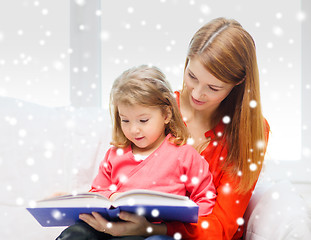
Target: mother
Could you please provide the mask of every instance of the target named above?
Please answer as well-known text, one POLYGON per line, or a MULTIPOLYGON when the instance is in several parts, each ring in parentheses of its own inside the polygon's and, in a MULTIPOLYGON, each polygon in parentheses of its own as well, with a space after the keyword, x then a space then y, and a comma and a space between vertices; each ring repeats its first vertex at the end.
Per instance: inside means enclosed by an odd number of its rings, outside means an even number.
MULTIPOLYGON (((144 217, 122 212, 119 217, 127 222, 114 223, 110 230, 113 235, 125 236, 134 235, 147 235, 146 228, 152 226, 152 235, 167 235, 165 236, 152 236, 147 239, 166 239, 170 236, 180 236, 184 239, 239 239, 243 234, 243 215, 248 204, 262 167, 269 131, 269 127, 262 114, 260 98, 259 77, 254 40, 251 36, 237 21, 218 18, 201 27, 195 34, 190 43, 185 66, 183 87, 181 91, 176 93, 176 98, 185 122, 190 131, 195 147, 208 162, 214 178, 214 182, 217 192, 216 203, 212 213, 208 216, 199 218, 198 224, 186 224, 178 222, 165 223, 158 225, 150 224, 144 217)), ((107 221, 99 216, 90 216, 86 221, 92 227, 100 231, 102 226, 106 227, 107 221)), ((126 237, 126 239, 138 239, 134 237, 126 237)))

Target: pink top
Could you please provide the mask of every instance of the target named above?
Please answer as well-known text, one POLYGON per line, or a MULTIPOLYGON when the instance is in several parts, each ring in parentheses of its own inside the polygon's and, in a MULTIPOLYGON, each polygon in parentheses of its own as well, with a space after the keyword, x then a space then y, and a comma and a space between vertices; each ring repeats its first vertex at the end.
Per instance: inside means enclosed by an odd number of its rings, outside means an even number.
POLYGON ((147 189, 187 196, 199 206, 199 215, 204 216, 211 213, 216 198, 212 175, 209 170, 209 165, 205 160, 191 145, 177 146, 167 140, 172 136, 169 134, 165 139, 158 149, 151 154, 144 160, 135 159, 131 146, 124 149, 119 149, 112 147, 108 150, 103 161, 101 162, 98 174, 92 184, 91 192, 97 192, 108 197, 114 192, 122 192, 133 189, 147 189))

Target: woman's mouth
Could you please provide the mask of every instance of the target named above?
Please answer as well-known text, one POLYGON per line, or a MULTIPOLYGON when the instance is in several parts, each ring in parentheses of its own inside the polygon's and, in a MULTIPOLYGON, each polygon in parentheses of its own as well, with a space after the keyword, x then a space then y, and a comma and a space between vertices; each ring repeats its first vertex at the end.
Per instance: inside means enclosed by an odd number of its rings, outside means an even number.
POLYGON ((192 97, 192 101, 197 105, 202 105, 206 103, 201 101, 195 99, 195 98, 192 97))

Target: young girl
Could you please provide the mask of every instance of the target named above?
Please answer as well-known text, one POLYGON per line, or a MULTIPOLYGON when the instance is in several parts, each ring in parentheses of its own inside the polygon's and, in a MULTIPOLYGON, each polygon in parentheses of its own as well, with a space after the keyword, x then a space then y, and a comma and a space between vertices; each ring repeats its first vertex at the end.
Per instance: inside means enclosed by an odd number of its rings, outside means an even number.
MULTIPOLYGON (((163 73, 158 69, 154 67, 141 66, 126 71, 114 82, 111 93, 111 110, 113 121, 112 146, 107 152, 100 166, 98 174, 93 182, 91 192, 96 192, 104 195, 109 198, 114 198, 118 193, 133 189, 150 189, 170 193, 187 196, 199 205, 199 216, 206 216, 212 212, 216 195, 208 163, 202 158, 192 146, 186 144, 188 133, 180 114, 175 98, 163 73)), ((95 233, 97 239, 109 239, 120 234, 113 231, 108 222, 96 213, 90 215, 82 214, 80 218, 100 232, 88 227, 84 238, 78 230, 79 239, 88 239, 87 235, 91 232, 95 233), (102 224, 98 224, 97 218, 101 220, 102 224)), ((147 236, 151 233, 147 229, 151 226, 152 234, 163 233, 164 224, 149 224, 138 230, 137 235, 147 236)), ((73 239, 77 231, 77 225, 64 231, 58 239, 73 239)), ((120 218, 125 217, 122 212, 120 218)))

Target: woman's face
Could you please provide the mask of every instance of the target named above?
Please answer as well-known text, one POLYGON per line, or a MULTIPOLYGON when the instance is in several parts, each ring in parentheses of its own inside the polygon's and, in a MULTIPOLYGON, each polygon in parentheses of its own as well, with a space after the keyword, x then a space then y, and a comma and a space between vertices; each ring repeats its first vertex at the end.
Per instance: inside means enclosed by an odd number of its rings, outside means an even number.
POLYGON ((216 110, 219 105, 227 96, 235 85, 223 82, 216 78, 211 73, 207 71, 198 59, 193 58, 189 60, 188 65, 185 71, 184 78, 184 82, 186 86, 187 90, 189 94, 189 100, 190 104, 195 110, 202 111, 209 109, 210 112, 216 110))

